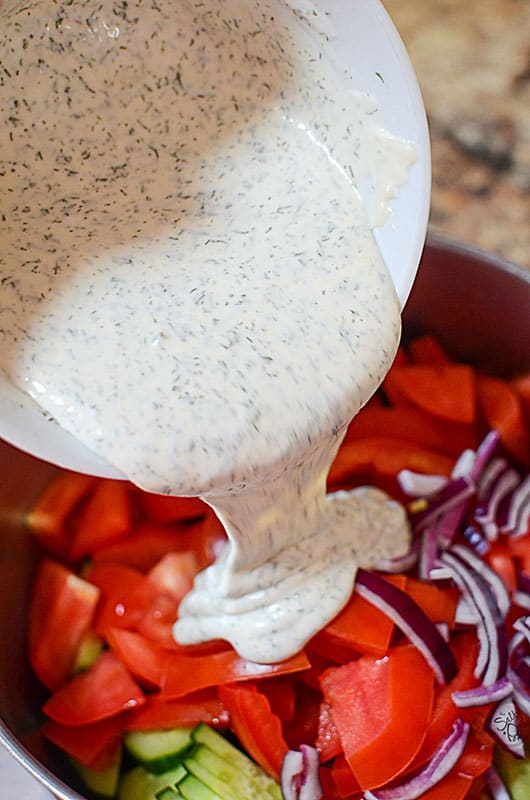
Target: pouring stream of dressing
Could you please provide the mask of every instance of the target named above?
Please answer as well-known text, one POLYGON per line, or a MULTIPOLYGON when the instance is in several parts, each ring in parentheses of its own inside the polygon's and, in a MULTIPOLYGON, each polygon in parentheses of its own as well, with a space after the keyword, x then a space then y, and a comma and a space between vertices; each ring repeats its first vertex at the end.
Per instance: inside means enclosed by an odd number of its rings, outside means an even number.
POLYGON ((359 563, 367 567, 406 551, 409 537, 403 510, 374 488, 325 497, 326 475, 350 419, 374 392, 392 362, 400 335, 400 304, 371 232, 378 213, 404 180, 415 155, 411 146, 383 130, 374 98, 345 91, 321 53, 322 29, 311 27, 283 0, 217 0, 144 5, 140 0, 118 7, 109 0, 59 5, 45 0, 32 4, 6 3, 0 42, 6 73, 0 101, 12 135, 2 150, 6 164, 0 324, 2 369, 64 427, 144 489, 203 497, 218 512, 230 541, 218 562, 201 575, 181 607, 175 630, 178 641, 191 643, 221 636, 252 661, 276 661, 294 653, 347 602, 359 563), (358 190, 371 181, 372 220, 368 216, 358 190))

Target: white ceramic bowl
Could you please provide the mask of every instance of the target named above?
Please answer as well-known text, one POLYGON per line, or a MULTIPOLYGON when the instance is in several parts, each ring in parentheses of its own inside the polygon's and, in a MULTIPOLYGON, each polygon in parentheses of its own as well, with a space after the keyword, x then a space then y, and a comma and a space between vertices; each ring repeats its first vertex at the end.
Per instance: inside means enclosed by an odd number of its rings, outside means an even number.
MULTIPOLYGON (((328 16, 334 35, 328 42, 326 53, 341 76, 346 70, 352 77, 351 85, 374 96, 383 112, 383 122, 386 129, 411 141, 416 148, 417 160, 411 169, 408 181, 391 204, 390 214, 385 224, 374 232, 393 279, 400 301, 404 305, 412 285, 423 246, 428 218, 430 194, 430 156, 428 132, 422 99, 414 73, 401 39, 379 0, 316 0, 315 5, 328 16)), ((33 400, 14 387, 0 371, 0 437, 27 452, 61 466, 83 472, 110 477, 121 477, 117 471, 43 414, 33 400)), ((292 2, 303 11, 311 4, 306 0, 292 2)), ((4 4, 11 3, 15 0, 4 0, 4 4)))

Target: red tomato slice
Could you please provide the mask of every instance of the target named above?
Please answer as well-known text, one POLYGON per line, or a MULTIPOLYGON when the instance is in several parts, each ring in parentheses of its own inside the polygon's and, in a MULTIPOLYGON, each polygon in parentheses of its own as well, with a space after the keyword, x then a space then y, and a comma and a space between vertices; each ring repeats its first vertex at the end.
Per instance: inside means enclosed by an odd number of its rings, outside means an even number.
POLYGON ((212 687, 192 694, 178 700, 169 700, 158 694, 149 694, 144 705, 128 713, 125 725, 127 731, 168 729, 176 727, 195 727, 200 721, 216 728, 227 728, 229 724, 229 715, 219 697, 216 689, 212 687))
POLYGON ((148 578, 162 591, 170 595, 179 603, 192 587, 194 578, 199 571, 199 566, 196 554, 192 551, 188 550, 181 552, 168 552, 148 571, 148 578))
POLYGON ((44 713, 56 722, 69 726, 87 725, 113 716, 141 705, 145 702, 145 696, 141 689, 120 660, 110 651, 102 654, 86 672, 78 674, 59 689, 47 700, 43 707, 44 713))
POLYGON ((118 564, 104 563, 96 563, 91 566, 87 572, 87 579, 101 590, 101 597, 94 624, 94 631, 105 639, 109 629, 115 627, 132 629, 155 601, 159 594, 158 588, 144 575, 138 571, 118 564))
POLYGON ((70 539, 67 524, 68 519, 96 485, 97 479, 90 476, 68 471, 61 471, 45 488, 26 517, 26 521, 33 533, 45 549, 57 556, 64 559, 67 554, 70 539))
POLYGON ((268 699, 253 686, 219 686, 219 695, 229 712, 232 729, 247 753, 271 776, 278 779, 283 761, 288 749, 282 733, 281 722, 277 716, 272 712, 268 699))
POLYGON ((97 587, 80 578, 68 569, 52 560, 44 559, 40 564, 34 584, 29 619, 29 649, 30 661, 39 680, 49 689, 57 689, 65 681, 72 671, 80 645, 93 621, 100 592, 97 587))
POLYGON ((202 656, 188 656, 180 654, 171 654, 162 691, 167 698, 178 698, 195 691, 211 686, 219 686, 224 684, 295 673, 310 668, 310 663, 303 652, 281 662, 270 664, 261 664, 249 661, 241 657, 232 648, 224 651, 202 656))
POLYGON ((168 650, 150 641, 137 632, 114 628, 110 628, 107 633, 107 639, 113 651, 135 677, 148 688, 159 687, 164 683, 169 657, 168 650))
POLYGON ((50 720, 45 723, 41 729, 43 736, 83 764, 89 767, 104 753, 117 747, 122 739, 127 713, 118 715, 88 725, 72 726, 66 726, 50 720))
POLYGON ((76 521, 73 532, 73 537, 70 547, 70 559, 78 560, 96 551, 100 548, 129 534, 132 526, 131 485, 125 481, 115 480, 103 480, 98 482, 95 489, 82 509, 76 521))
POLYGON ((320 677, 324 698, 330 705, 346 758, 363 791, 380 786, 395 778, 406 768, 421 747, 432 711, 434 688, 434 675, 422 655, 412 646, 394 647, 385 657, 378 659, 364 656, 343 666, 329 669, 320 677))

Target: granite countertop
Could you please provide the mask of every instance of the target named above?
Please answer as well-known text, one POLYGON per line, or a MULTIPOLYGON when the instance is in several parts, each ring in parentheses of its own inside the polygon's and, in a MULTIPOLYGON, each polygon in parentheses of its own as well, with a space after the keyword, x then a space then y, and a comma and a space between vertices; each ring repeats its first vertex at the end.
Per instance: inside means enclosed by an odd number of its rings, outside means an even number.
POLYGON ((406 44, 424 96, 431 134, 433 178, 430 230, 491 251, 530 268, 530 4, 529 0, 403 0, 382 0, 406 44))

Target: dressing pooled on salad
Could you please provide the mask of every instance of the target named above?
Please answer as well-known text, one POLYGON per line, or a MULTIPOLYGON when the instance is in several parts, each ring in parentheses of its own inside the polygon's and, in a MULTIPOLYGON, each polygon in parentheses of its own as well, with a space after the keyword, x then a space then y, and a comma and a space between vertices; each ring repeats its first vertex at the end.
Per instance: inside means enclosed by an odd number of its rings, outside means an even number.
POLYGON ((3 66, 0 103, 5 130, 2 253, 1 368, 63 426, 141 487, 157 492, 201 496, 213 507, 226 527, 230 540, 218 561, 201 575, 182 605, 174 634, 182 644, 223 637, 248 659, 266 662, 287 658, 341 609, 351 593, 357 566, 369 567, 407 551, 409 537, 403 509, 375 488, 326 495, 326 475, 349 421, 371 395, 391 365, 400 334, 400 304, 371 232, 376 216, 404 179, 414 156, 410 146, 383 130, 374 99, 349 90, 322 55, 322 14, 305 15, 282 0, 214 0, 195 2, 17 2, 4 3, 0 41, 3 66), (373 217, 368 217, 358 190, 371 180, 373 217))

